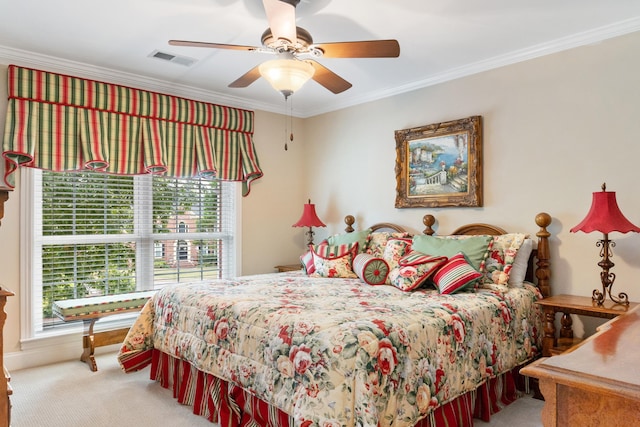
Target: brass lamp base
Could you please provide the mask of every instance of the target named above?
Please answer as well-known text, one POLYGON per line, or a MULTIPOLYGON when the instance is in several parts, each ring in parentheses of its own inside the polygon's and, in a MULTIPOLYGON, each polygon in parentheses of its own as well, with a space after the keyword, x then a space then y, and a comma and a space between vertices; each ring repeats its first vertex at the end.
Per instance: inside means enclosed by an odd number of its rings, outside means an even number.
POLYGON ((612 294, 611 289, 615 280, 615 274, 610 272, 610 270, 615 264, 610 260, 610 256, 612 256, 611 248, 615 247, 615 242, 609 241, 607 233, 603 233, 603 239, 598 241, 596 245, 601 248, 600 256, 603 258, 598 264, 602 269, 601 273, 602 291, 594 288, 592 295, 592 300, 598 305, 602 306, 608 294, 611 300, 617 304, 625 305, 629 305, 628 295, 623 292, 618 293, 617 297, 612 294))

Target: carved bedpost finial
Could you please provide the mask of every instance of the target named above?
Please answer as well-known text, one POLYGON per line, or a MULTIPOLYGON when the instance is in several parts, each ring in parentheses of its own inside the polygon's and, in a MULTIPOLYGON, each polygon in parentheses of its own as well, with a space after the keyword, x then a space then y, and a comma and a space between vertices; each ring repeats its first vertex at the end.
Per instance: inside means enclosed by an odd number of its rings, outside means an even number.
POLYGON ((352 227, 355 222, 355 220, 354 216, 350 215, 347 215, 344 220, 344 221, 347 225, 347 228, 346 226, 345 230, 348 234, 354 231, 354 228, 352 227))
POLYGON ((546 228, 551 224, 552 220, 550 215, 544 212, 538 214, 535 218, 535 222, 541 229, 535 234, 538 238, 536 278, 538 282, 538 286, 544 296, 547 297, 551 295, 550 288, 550 273, 549 262, 550 258, 549 249, 549 243, 548 239, 550 234, 546 228))
POLYGON ((435 232, 432 228, 432 227, 435 223, 435 218, 432 214, 428 214, 423 217, 423 223, 426 227, 424 231, 423 229, 423 234, 429 235, 430 236, 434 234, 435 232))

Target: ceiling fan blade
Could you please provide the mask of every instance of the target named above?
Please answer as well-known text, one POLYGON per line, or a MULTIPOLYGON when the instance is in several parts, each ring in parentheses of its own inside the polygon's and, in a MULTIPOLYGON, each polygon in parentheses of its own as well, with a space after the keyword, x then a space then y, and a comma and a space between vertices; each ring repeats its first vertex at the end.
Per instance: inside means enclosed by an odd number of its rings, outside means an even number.
POLYGON ((276 40, 281 39, 285 39, 292 44, 296 42, 297 37, 296 30, 296 24, 295 7, 298 1, 268 0, 263 0, 263 3, 272 35, 276 40))
POLYGON ((248 86, 261 77, 259 69, 259 65, 250 70, 227 86, 233 88, 243 88, 248 86))
POLYGON ((228 44, 213 43, 207 42, 190 41, 180 40, 169 40, 169 45, 176 46, 199 47, 210 48, 225 49, 236 50, 251 51, 255 51, 260 49, 259 47, 228 44))
POLYGON ((398 57, 400 53, 400 47, 397 40, 389 39, 391 40, 380 40, 364 41, 344 42, 326 43, 314 44, 314 47, 323 50, 323 57, 334 58, 373 58, 398 57))
POLYGON ((352 87, 352 84, 319 63, 315 61, 308 61, 313 65, 315 72, 312 79, 335 94, 340 93, 352 87))

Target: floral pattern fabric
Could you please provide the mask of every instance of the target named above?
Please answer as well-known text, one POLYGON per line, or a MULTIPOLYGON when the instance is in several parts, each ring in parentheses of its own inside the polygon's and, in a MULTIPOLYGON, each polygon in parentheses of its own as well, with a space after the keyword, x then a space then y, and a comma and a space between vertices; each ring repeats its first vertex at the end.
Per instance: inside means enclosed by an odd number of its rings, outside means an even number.
POLYGON ((486 259, 485 264, 485 282, 491 284, 493 283, 503 285, 507 284, 509 280, 511 270, 515 260, 518 251, 527 236, 526 234, 518 233, 510 233, 493 237, 493 243, 490 249, 489 255, 486 259))
POLYGON ((391 286, 370 286, 357 279, 311 278, 300 272, 241 277, 236 279, 175 285, 159 290, 146 305, 124 342, 119 355, 123 369, 128 370, 128 361, 135 360, 134 370, 143 367, 140 358, 155 348, 190 363, 198 369, 240 386, 254 395, 292 415, 296 426, 412 426, 435 408, 526 361, 538 354, 541 347, 541 313, 535 301, 541 297, 537 289, 528 284, 503 293, 484 289, 453 295, 438 295, 436 290, 421 289, 408 293, 391 286))

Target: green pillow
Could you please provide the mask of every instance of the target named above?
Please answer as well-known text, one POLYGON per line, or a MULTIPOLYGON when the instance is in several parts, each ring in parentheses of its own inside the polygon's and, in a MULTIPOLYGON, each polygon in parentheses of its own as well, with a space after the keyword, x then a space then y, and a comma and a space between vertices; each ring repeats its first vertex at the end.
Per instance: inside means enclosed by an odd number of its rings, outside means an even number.
POLYGON ((358 242, 358 253, 366 252, 368 240, 372 230, 370 228, 365 230, 343 234, 335 235, 328 237, 327 240, 330 245, 337 245, 348 244, 358 242))
POLYGON ((412 249, 433 256, 445 256, 450 258, 461 252, 466 256, 472 266, 479 271, 483 271, 484 261, 489 253, 490 245, 493 240, 492 236, 447 236, 447 237, 423 235, 417 235, 413 237, 412 249))

